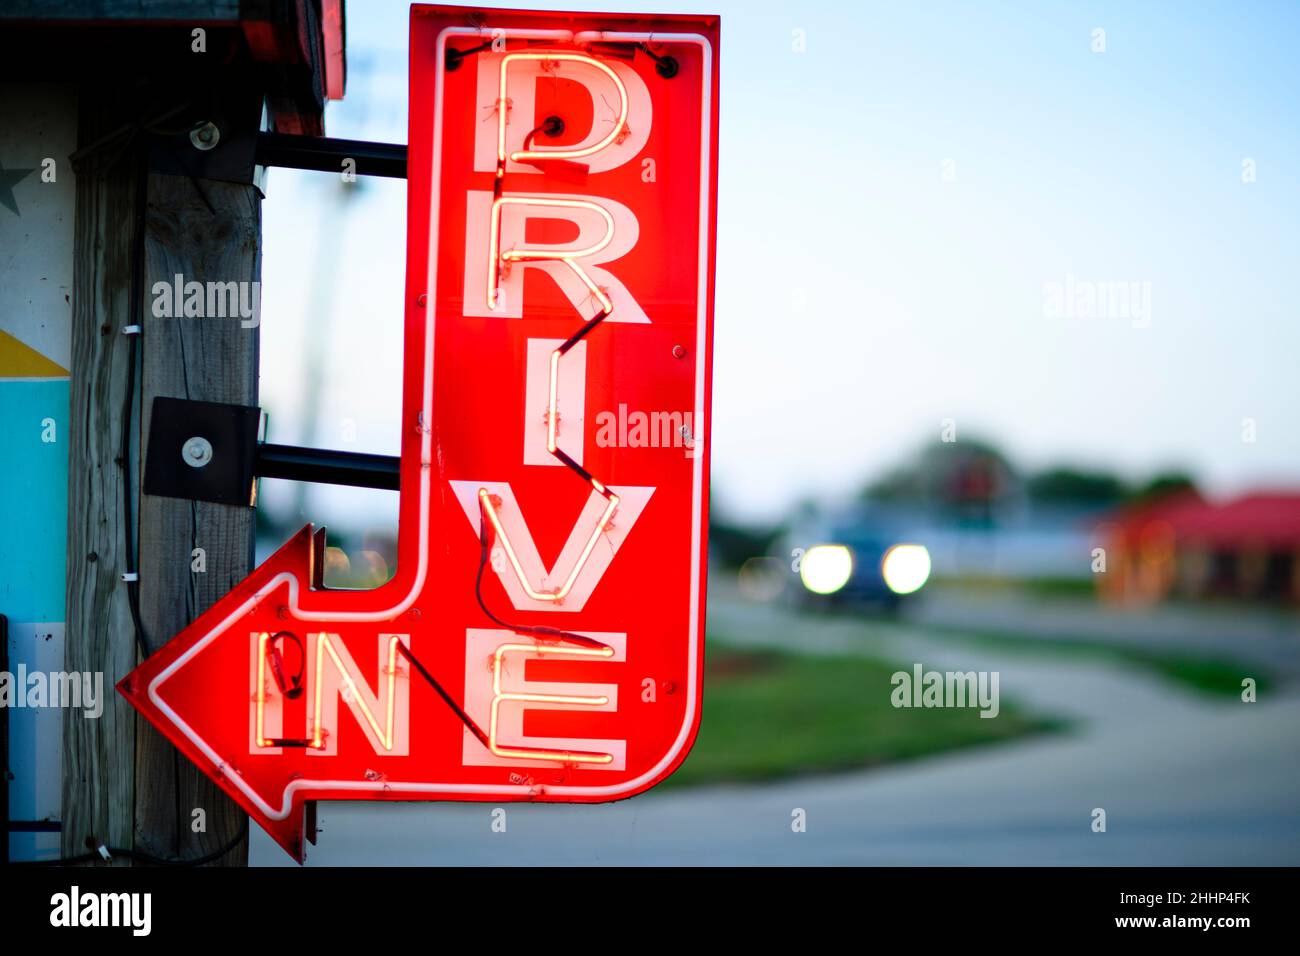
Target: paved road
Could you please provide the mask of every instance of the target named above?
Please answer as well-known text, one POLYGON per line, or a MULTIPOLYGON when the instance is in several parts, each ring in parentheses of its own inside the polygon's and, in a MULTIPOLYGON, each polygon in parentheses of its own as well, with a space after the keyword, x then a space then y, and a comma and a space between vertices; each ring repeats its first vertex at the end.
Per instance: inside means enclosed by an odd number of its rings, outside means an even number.
POLYGON ((1300 677, 1300 615, 1291 609, 1202 604, 1179 604, 1144 607, 1105 606, 1088 597, 1034 596, 995 590, 941 589, 908 607, 902 619, 910 623, 1046 639, 1076 639, 1161 649, 1171 648, 1262 663, 1278 674, 1300 677))
MULTIPOLYGON (((1254 705, 1207 698, 1143 672, 1067 656, 1026 656, 970 645, 910 624, 864 628, 850 621, 795 617, 787 611, 747 604, 729 595, 713 601, 710 627, 753 645, 796 646, 809 653, 864 653, 938 669, 998 669, 1003 694, 1033 709, 1076 719, 1074 733, 976 750, 876 770, 769 785, 669 791, 603 807, 507 806, 507 832, 491 832, 491 806, 321 804, 321 844, 311 849, 308 864, 651 864, 991 864, 1154 865, 1300 864, 1300 693, 1284 686, 1254 705), (1089 826, 1096 806, 1107 811, 1107 833, 1093 833, 1089 826), (794 809, 806 811, 807 832, 791 832, 794 809)), ((288 859, 258 832, 251 848, 254 864, 281 865, 288 859)))

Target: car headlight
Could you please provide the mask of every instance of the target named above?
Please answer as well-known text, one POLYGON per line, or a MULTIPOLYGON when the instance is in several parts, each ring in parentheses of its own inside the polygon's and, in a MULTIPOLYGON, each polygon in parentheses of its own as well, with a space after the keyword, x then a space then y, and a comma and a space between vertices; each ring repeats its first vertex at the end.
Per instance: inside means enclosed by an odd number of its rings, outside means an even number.
POLYGON ((890 590, 901 595, 913 593, 921 588, 926 582, 931 572, 931 559, 927 548, 921 545, 911 544, 898 544, 888 549, 881 562, 881 572, 885 583, 890 590))
POLYGON ((835 593, 844 587, 852 575, 853 565, 852 554, 848 548, 842 545, 817 545, 810 548, 804 553, 800 566, 800 577, 805 587, 813 593, 825 595, 835 593))

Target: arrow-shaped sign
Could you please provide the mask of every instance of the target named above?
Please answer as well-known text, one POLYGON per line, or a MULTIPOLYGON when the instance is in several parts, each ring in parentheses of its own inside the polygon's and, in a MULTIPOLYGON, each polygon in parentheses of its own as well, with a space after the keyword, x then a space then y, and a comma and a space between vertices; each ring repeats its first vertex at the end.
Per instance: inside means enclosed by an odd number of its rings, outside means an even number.
POLYGON ((703 628, 716 115, 716 19, 503 12, 485 26, 465 27, 460 9, 416 6, 412 12, 408 265, 398 559, 393 579, 371 591, 340 591, 323 586, 325 532, 306 527, 215 605, 119 683, 119 691, 298 860, 303 860, 303 803, 323 799, 607 801, 639 793, 670 774, 689 750, 699 718, 703 628))

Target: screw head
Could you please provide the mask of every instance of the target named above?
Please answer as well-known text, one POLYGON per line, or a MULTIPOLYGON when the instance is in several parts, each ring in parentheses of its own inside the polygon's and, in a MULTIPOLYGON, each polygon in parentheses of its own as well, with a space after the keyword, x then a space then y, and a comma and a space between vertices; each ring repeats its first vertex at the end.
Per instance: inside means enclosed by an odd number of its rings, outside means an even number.
POLYGON ((182 449, 182 458, 189 467, 198 468, 205 467, 213 458, 213 449, 211 444, 206 438, 195 436, 187 440, 182 449))
POLYGON ((686 349, 680 345, 675 345, 672 349, 672 354, 675 359, 683 359, 686 355, 686 349))
POLYGON ((203 151, 209 151, 215 148, 220 140, 220 131, 216 124, 210 121, 196 123, 189 132, 189 137, 194 148, 203 151))

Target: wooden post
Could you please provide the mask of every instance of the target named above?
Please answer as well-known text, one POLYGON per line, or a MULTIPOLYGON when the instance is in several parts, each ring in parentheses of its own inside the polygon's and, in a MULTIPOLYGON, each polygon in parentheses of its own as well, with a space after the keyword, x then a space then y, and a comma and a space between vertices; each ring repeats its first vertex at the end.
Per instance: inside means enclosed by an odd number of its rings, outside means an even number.
MULTIPOLYGON (((252 571, 254 551, 254 513, 252 508, 143 495, 140 512, 140 615, 152 648, 178 632, 252 571)), ((145 291, 161 281, 170 290, 182 275, 185 282, 237 282, 247 291, 260 284, 261 198, 255 187, 165 175, 150 175, 145 226, 145 291)), ((238 317, 156 318, 147 306, 143 317, 142 434, 148 435, 153 399, 159 396, 257 406, 258 308, 247 322, 238 317)), ((244 823, 242 810, 142 718, 136 729, 135 780, 135 836, 137 849, 159 856, 197 858, 230 844, 244 823)), ((222 862, 235 866, 247 862, 246 840, 222 862)), ((255 303, 257 295, 244 291, 245 300, 255 303)))
MULTIPOLYGON (((84 158, 77 173, 71 363, 67 574, 68 596, 65 653, 65 670, 104 674, 107 687, 136 661, 132 619, 122 575, 130 563, 125 551, 127 477, 121 455, 130 424, 122 415, 127 386, 130 343, 122 329, 139 319, 130 315, 129 303, 142 153, 136 149, 94 151, 84 158)), ((87 853, 87 843, 132 847, 134 784, 132 772, 137 717, 123 698, 111 692, 99 720, 63 720, 62 852, 67 857, 87 853)), ((123 115, 89 86, 81 92, 78 138, 81 147, 93 144, 122 123, 123 115)))
MULTIPOLYGON (((102 674, 109 688, 136 666, 142 641, 153 652, 248 574, 252 567, 254 516, 252 509, 145 496, 140 493, 153 397, 163 396, 257 405, 258 329, 239 317, 156 318, 151 308, 158 282, 249 283, 260 282, 260 193, 250 183, 254 144, 263 116, 272 131, 322 135, 325 94, 341 98, 345 72, 342 2, 210 2, 201 4, 48 0, 23 0, 0 6, 0 46, 8 71, 79 85, 70 378, 66 670, 102 674), (221 144, 200 151, 188 134, 205 120, 219 126, 221 144), (121 577, 134 567, 138 585, 121 577)), ((100 719, 63 721, 62 853, 74 858, 102 845, 169 859, 195 859, 234 844, 217 862, 237 866, 247 860, 247 840, 235 843, 245 821, 240 810, 132 710, 120 695, 108 692, 100 719)))
MULTIPOLYGON (((242 283, 244 299, 254 302, 260 277, 260 195, 254 186, 147 172, 148 155, 141 148, 111 149, 89 155, 78 180, 73 365, 72 441, 70 450, 69 617, 65 657, 68 670, 102 671, 111 684, 137 663, 136 629, 122 576, 135 557, 126 553, 126 521, 137 528, 140 626, 150 652, 213 604, 252 569, 255 519, 251 508, 140 495, 152 401, 157 396, 257 405, 258 327, 242 317, 154 317, 154 283, 192 282, 242 283), (122 415, 128 386, 129 325, 140 325, 138 389, 130 421, 122 415), (134 509, 126 509, 123 428, 141 426, 128 452, 134 509), (138 314, 131 313, 132 269, 140 268, 138 314)), ((114 693, 100 721, 65 721, 64 855, 85 854, 87 839, 168 859, 194 859, 231 844, 244 825, 243 812, 114 693)), ((82 142, 95 142, 111 114, 107 110, 83 110, 82 142)), ((219 861, 241 866, 247 859, 246 839, 219 861)))

